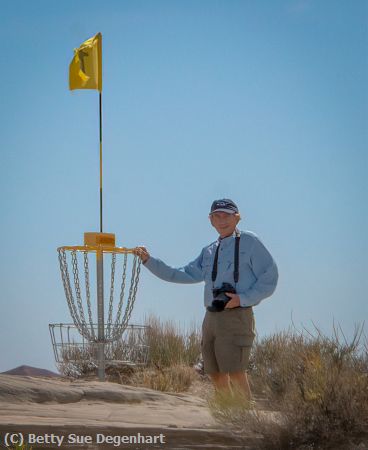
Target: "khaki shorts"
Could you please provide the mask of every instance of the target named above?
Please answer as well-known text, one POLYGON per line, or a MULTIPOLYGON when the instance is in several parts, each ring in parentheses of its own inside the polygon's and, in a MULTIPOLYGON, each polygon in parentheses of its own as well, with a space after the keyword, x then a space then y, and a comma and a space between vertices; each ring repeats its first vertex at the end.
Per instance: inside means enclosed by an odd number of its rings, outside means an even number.
POLYGON ((207 311, 202 326, 202 354, 204 362, 204 370, 207 374, 218 373, 227 373, 245 371, 248 367, 251 347, 255 336, 255 323, 253 311, 251 307, 241 308, 226 309, 220 312, 211 312, 207 311))

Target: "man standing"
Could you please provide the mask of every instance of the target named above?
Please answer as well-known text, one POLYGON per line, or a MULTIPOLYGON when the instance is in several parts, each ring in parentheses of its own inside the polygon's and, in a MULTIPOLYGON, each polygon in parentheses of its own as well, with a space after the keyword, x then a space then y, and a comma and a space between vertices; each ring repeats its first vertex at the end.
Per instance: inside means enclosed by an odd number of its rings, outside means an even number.
POLYGON ((269 252, 254 233, 247 231, 239 231, 237 225, 241 218, 236 204, 230 198, 213 201, 209 215, 210 222, 219 234, 218 240, 203 248, 197 259, 180 268, 172 268, 160 260, 151 256, 145 247, 138 247, 136 251, 146 268, 158 277, 166 281, 178 283, 190 283, 205 282, 204 301, 206 312, 202 327, 202 353, 204 364, 204 371, 209 374, 217 390, 224 392, 231 392, 230 382, 233 387, 241 392, 250 400, 250 390, 246 371, 248 366, 251 347, 255 336, 255 321, 252 307, 273 293, 277 285, 278 273, 276 264, 269 252))

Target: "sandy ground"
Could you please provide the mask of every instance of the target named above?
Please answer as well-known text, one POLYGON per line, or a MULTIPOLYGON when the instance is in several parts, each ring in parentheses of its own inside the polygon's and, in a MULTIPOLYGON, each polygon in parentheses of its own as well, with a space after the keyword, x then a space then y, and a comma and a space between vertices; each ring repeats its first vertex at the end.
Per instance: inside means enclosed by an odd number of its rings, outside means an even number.
POLYGON ((11 433, 21 433, 26 442, 38 441, 32 444, 33 449, 43 448, 114 449, 152 448, 175 449, 241 449, 254 448, 250 440, 246 442, 223 428, 212 417, 198 385, 193 387, 191 394, 174 394, 158 392, 150 389, 97 381, 70 381, 22 376, 0 375, 0 443, 4 444, 5 437, 11 439, 11 433))

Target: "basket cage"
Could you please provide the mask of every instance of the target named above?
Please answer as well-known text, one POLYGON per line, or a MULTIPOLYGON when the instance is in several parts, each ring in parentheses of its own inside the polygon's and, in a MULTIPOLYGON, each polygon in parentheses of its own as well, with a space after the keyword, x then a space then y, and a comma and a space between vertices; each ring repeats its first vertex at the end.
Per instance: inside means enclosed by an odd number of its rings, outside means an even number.
MULTIPOLYGON (((75 324, 67 323, 62 323, 58 324, 49 324, 50 335, 56 363, 59 364, 73 364, 89 363, 93 366, 97 367, 99 343, 88 340, 80 334, 75 324)), ((106 364, 119 366, 121 365, 140 366, 147 365, 149 356, 148 334, 149 326, 131 324, 126 326, 120 338, 116 340, 104 343, 104 353, 106 364)), ((97 330, 98 325, 93 323, 93 327, 97 330)), ((105 329, 107 328, 107 324, 105 324, 105 329)))

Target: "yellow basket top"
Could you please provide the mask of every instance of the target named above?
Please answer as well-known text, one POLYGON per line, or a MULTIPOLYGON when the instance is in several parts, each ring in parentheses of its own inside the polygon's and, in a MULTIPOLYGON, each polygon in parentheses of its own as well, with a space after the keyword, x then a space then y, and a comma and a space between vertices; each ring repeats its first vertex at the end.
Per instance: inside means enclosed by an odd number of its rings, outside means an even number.
POLYGON ((84 245, 74 246, 64 246, 57 248, 59 250, 90 252, 117 253, 127 253, 134 254, 135 248, 115 247, 115 234, 111 233, 85 232, 84 235, 84 245))

